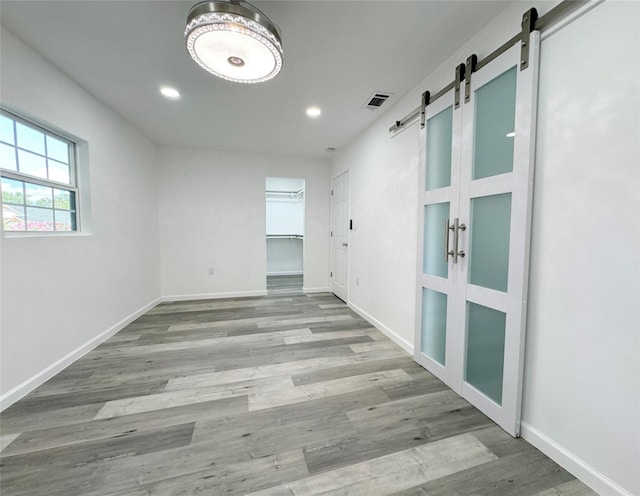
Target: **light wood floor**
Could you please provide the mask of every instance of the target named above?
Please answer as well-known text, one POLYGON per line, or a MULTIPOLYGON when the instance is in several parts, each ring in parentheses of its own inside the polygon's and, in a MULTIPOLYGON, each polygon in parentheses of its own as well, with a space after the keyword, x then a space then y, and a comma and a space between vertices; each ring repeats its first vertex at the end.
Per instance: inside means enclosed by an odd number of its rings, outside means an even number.
POLYGON ((299 295, 161 304, 7 410, 1 416, 0 492, 3 496, 190 495, 427 495, 434 496, 497 495, 580 496, 594 493, 523 440, 513 439, 418 365, 398 347, 332 295, 299 295))
POLYGON ((303 290, 303 275, 282 275, 280 276, 267 276, 267 289, 268 295, 289 294, 302 294, 303 290))

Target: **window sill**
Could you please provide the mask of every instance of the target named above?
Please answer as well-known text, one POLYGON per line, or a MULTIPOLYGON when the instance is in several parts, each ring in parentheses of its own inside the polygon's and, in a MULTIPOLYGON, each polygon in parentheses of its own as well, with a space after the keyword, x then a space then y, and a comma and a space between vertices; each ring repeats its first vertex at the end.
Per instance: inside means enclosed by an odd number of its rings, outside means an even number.
POLYGON ((36 238, 49 237, 51 238, 56 237, 83 237, 90 236, 93 234, 89 232, 50 232, 46 231, 32 232, 10 231, 3 231, 2 234, 4 239, 36 238))

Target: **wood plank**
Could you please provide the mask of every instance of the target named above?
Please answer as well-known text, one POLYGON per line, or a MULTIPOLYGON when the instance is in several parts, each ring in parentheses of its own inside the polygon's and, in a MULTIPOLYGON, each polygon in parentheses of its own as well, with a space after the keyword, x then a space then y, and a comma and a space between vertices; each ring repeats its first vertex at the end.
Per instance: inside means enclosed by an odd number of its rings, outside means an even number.
POLYGON ((299 386, 289 390, 249 394, 249 410, 253 411, 322 398, 357 390, 366 389, 411 380, 407 373, 400 369, 396 369, 327 381, 299 386))
POLYGON ((253 298, 162 303, 3 412, 0 427, 0 491, 3 496, 124 496, 159 495, 330 494, 380 496, 393 493, 438 496, 490 495, 543 496, 587 496, 592 492, 523 440, 513 439, 419 365, 388 338, 330 294, 293 294, 253 298))
POLYGON ((389 455, 310 477, 272 488, 252 493, 247 496, 316 495, 348 494, 354 496, 370 496, 376 494, 388 494, 432 480, 440 478, 497 459, 489 450, 472 436, 465 434, 440 441, 402 451, 389 455))
POLYGON ((160 393, 117 400, 107 402, 94 419, 103 419, 187 405, 240 396, 263 394, 267 394, 271 391, 281 392, 293 389, 293 384, 290 376, 285 375, 262 379, 255 379, 227 384, 188 389, 173 390, 160 393))

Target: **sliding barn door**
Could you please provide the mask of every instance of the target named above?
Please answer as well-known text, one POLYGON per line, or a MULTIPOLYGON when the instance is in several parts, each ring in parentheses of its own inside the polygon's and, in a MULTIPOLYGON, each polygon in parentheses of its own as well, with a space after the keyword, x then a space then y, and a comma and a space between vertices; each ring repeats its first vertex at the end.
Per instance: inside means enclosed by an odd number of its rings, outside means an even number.
POLYGON ((467 77, 466 97, 456 109, 449 93, 427 106, 425 126, 422 137, 424 171, 423 206, 421 226, 423 230, 418 291, 418 328, 416 334, 415 359, 514 436, 519 435, 531 209, 539 34, 535 31, 531 36, 528 67, 521 71, 519 43, 467 77), (442 172, 444 167, 451 172, 446 181, 442 172))
POLYGON ((460 394, 461 362, 456 350, 460 346, 452 342, 460 337, 455 332, 457 317, 455 313, 456 272, 452 262, 451 244, 453 237, 452 223, 459 210, 460 170, 460 149, 459 142, 462 126, 461 112, 454 110, 454 91, 452 90, 426 109, 425 130, 422 134, 421 163, 425 164, 420 177, 422 203, 420 211, 422 234, 419 239, 419 279, 417 297, 417 308, 421 309, 418 319, 422 324, 417 333, 415 346, 416 360, 460 394))

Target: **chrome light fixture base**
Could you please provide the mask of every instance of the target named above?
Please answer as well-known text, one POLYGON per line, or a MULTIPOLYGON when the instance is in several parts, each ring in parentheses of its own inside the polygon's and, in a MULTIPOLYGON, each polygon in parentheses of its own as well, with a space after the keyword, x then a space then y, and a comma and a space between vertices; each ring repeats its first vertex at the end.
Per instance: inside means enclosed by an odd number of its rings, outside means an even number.
POLYGON ((191 56, 203 69, 220 78, 239 83, 258 83, 271 79, 281 70, 283 62, 283 53, 280 32, 264 13, 248 3, 236 1, 204 1, 193 6, 188 14, 185 34, 186 48, 191 56))

